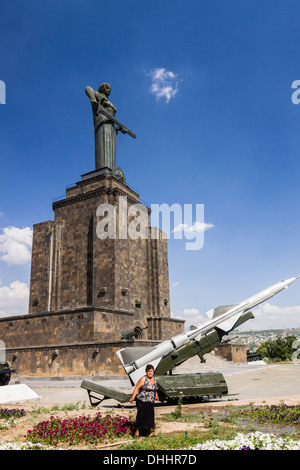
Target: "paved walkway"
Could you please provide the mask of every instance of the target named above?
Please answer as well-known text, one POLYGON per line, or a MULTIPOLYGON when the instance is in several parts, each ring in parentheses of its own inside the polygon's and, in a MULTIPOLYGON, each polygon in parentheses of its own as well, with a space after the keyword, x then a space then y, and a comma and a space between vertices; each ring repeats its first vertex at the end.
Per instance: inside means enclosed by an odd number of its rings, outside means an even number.
MULTIPOLYGON (((283 397, 291 397, 300 403, 300 364, 296 363, 275 365, 268 365, 261 362, 239 365, 227 364, 224 370, 220 370, 225 376, 229 391, 228 395, 218 402, 225 403, 231 401, 242 403, 244 401, 263 401, 272 397, 276 398, 278 403, 283 397)), ((51 406, 55 404, 61 405, 70 403, 74 404, 79 402, 89 404, 87 391, 80 387, 81 380, 51 380, 45 379, 41 381, 32 380, 22 381, 38 394, 39 399, 29 403, 36 403, 42 406, 51 406)), ((104 380, 100 383, 109 387, 117 388, 124 391, 131 391, 132 387, 128 378, 117 380, 104 380)), ((107 400, 101 405, 111 406, 117 403, 113 400, 107 400)))
POLYGON ((238 374, 227 376, 226 379, 228 385, 229 393, 236 394, 236 397, 240 400, 265 399, 272 397, 276 397, 280 398, 294 396, 299 396, 299 404, 300 402, 300 364, 296 363, 289 364, 284 364, 268 366, 268 367, 238 374))

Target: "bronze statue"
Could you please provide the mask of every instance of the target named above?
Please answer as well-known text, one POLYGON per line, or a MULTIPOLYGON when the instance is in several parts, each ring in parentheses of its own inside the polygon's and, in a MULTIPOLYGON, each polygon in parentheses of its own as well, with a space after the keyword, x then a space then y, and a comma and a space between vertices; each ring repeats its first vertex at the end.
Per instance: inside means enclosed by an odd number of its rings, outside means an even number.
POLYGON ((102 83, 97 92, 88 86, 85 89, 86 94, 90 99, 93 111, 95 142, 95 169, 98 170, 104 168, 109 168, 118 179, 123 179, 124 175, 121 169, 116 166, 116 138, 118 131, 129 134, 131 137, 136 138, 135 134, 127 128, 115 118, 116 108, 108 99, 111 91, 111 86, 107 83, 102 83), (116 128, 114 124, 118 125, 116 128))

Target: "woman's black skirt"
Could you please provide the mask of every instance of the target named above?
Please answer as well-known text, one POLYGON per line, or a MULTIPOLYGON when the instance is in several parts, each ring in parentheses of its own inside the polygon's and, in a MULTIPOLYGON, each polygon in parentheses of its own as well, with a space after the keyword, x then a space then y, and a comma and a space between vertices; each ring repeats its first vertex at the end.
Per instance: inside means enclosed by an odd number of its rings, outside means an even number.
POLYGON ((138 399, 136 399, 137 410, 136 423, 136 428, 140 429, 141 428, 154 428, 155 426, 154 405, 154 403, 148 402, 144 402, 138 399))

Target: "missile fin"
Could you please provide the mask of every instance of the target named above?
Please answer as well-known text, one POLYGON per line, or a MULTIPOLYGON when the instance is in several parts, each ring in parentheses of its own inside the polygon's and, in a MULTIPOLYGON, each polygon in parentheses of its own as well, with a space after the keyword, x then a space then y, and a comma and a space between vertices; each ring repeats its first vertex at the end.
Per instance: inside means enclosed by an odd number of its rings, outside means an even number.
POLYGON ((207 310, 206 314, 209 319, 212 319, 213 317, 214 309, 212 309, 208 311, 207 310))
POLYGON ((124 348, 117 351, 117 354, 120 360, 123 365, 127 365, 142 357, 148 353, 153 350, 153 347, 137 347, 131 348, 133 347, 126 347, 128 348, 124 348))
POLYGON ((224 306, 220 306, 213 309, 207 312, 206 315, 211 319, 215 318, 227 312, 236 307, 238 306, 236 305, 226 305, 224 306))
POLYGON ((124 366, 124 361, 122 355, 122 351, 124 351, 124 347, 123 349, 118 350, 116 353, 119 359, 123 366, 124 366))
MULTIPOLYGON (((146 374, 145 370, 146 366, 143 367, 139 367, 141 368, 134 370, 131 374, 130 372, 129 377, 131 381, 135 386, 136 384, 140 378, 146 374)), ((161 360, 161 358, 159 358, 151 362, 151 364, 154 368, 154 372, 155 371, 158 365, 161 360)))
POLYGON ((243 312, 239 312, 239 313, 227 319, 220 323, 216 326, 217 328, 222 330, 225 332, 227 332, 231 330, 240 317, 243 312))

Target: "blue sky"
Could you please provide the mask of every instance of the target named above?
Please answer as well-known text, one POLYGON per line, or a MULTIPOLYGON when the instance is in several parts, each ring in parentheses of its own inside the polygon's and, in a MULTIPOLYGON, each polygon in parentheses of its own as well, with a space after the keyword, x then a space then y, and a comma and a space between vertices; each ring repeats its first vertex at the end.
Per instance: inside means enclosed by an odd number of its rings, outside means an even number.
MULTIPOLYGON (((171 309, 173 316, 195 322, 204 319, 205 312, 218 305, 236 303, 272 284, 300 274, 300 200, 299 196, 300 164, 300 106, 292 102, 292 83, 300 78, 299 46, 300 42, 299 18, 300 6, 297 0, 263 2, 256 0, 185 0, 141 2, 137 0, 93 1, 23 1, 13 0, 0 5, 0 78, 6 85, 6 104, 0 104, 0 153, 1 157, 0 204, 0 316, 27 313, 30 270, 30 235, 33 224, 53 219, 52 198, 64 195, 66 186, 80 180, 80 175, 94 170, 94 144, 90 104, 84 90, 88 84, 96 89, 104 81, 112 85, 111 100, 118 110, 116 117, 136 133, 136 140, 120 134, 117 143, 117 163, 124 171, 127 181, 148 204, 205 204, 205 223, 214 225, 204 232, 204 247, 197 251, 186 251, 184 240, 169 239, 169 260, 171 309)), ((296 281, 290 288, 256 310, 257 319, 247 323, 247 328, 300 327, 300 291, 296 281)))

